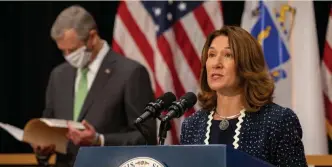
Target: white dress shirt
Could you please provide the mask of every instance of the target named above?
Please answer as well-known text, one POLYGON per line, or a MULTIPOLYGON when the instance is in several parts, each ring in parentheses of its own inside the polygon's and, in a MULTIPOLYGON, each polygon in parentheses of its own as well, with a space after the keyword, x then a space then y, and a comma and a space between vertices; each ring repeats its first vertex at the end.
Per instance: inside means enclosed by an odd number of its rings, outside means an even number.
MULTIPOLYGON (((97 74, 102 62, 104 58, 108 52, 110 48, 107 42, 105 41, 103 41, 103 45, 101 49, 98 53, 96 57, 92 63, 88 65, 87 79, 88 83, 88 90, 90 90, 92 84, 97 74)), ((76 92, 78 87, 79 81, 81 77, 81 73, 79 68, 77 71, 77 73, 75 83, 75 92, 76 92)))

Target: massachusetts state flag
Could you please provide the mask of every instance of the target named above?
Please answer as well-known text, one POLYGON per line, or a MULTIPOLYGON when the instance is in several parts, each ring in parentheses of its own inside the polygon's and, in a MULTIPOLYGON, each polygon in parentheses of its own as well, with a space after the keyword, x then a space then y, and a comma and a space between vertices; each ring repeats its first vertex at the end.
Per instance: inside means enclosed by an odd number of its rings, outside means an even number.
MULTIPOLYGON (((113 49, 117 52, 121 53, 126 56, 143 64, 148 70, 156 97, 160 96, 166 92, 173 92, 179 98, 187 92, 192 92, 197 93, 201 66, 200 62, 202 49, 208 34, 213 31, 221 28, 223 24, 223 20, 221 8, 221 3, 216 1, 194 1, 190 2, 186 1, 121 1, 116 15, 113 39, 113 49)), ((178 144, 180 132, 181 124, 184 118, 192 113, 200 107, 196 104, 195 109, 190 110, 184 117, 172 121, 172 128, 164 144, 178 144)))
POLYGON ((306 154, 327 154, 327 146, 322 91, 320 74, 318 46, 316 33, 313 3, 309 1, 249 1, 245 3, 245 8, 242 20, 242 27, 249 31, 260 43, 263 49, 266 61, 268 65, 271 75, 274 79, 276 85, 274 102, 281 105, 292 109, 298 115, 303 131, 303 141, 306 154))

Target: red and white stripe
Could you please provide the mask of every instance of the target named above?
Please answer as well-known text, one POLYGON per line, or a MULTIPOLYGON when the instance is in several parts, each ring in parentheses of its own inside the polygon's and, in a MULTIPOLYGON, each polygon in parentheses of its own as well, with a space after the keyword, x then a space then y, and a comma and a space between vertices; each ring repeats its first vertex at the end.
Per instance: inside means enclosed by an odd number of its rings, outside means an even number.
MULTIPOLYGON (((321 68, 322 68, 323 89, 324 97, 325 108, 326 114, 326 118, 328 122, 330 127, 331 127, 332 123, 332 9, 331 9, 329 17, 328 25, 327 30, 325 45, 323 59, 321 68)), ((332 132, 329 132, 329 134, 332 134, 332 132)))
MULTIPOLYGON (((220 2, 214 1, 205 2, 191 13, 188 14, 178 21, 172 27, 157 38, 156 33, 157 28, 149 14, 140 1, 122 1, 119 5, 115 21, 113 40, 113 49, 121 54, 139 62, 147 68, 156 97, 160 96, 166 92, 173 92, 179 98, 187 92, 192 92, 197 93, 199 86, 199 79, 201 64, 200 62, 201 54, 207 35, 214 30, 220 29, 223 24, 221 6, 220 2)), ((166 144, 178 144, 181 125, 183 118, 172 121, 172 128, 168 135, 168 139, 166 140, 166 144)), ((200 108, 197 104, 186 117, 196 110, 200 108)))

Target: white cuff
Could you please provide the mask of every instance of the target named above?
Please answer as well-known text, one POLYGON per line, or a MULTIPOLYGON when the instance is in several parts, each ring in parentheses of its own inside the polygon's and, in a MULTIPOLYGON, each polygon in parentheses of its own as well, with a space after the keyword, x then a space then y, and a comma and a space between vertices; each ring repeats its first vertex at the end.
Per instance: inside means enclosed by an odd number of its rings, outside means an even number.
POLYGON ((105 142, 104 135, 102 134, 100 134, 99 137, 101 144, 101 146, 104 146, 105 142))

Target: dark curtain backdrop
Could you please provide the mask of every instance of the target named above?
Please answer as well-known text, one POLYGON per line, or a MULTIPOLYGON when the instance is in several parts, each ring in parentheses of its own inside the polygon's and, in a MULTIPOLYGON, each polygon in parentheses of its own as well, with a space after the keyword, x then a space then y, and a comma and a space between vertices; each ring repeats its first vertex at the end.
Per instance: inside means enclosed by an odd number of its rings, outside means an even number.
MULTIPOLYGON (((93 14, 96 20, 102 37, 111 43, 112 39, 114 18, 117 10, 118 2, 0 2, 0 19, 1 24, 0 29, 0 36, 1 73, 1 80, 0 85, 1 89, 0 98, 0 122, 5 122, 23 128, 26 122, 32 118, 40 117, 44 106, 44 100, 45 90, 51 70, 64 60, 60 53, 57 49, 55 44, 51 39, 49 34, 51 26, 58 13, 66 7, 73 4, 80 4, 93 14)), ((320 51, 321 55, 323 48, 329 11, 330 2, 314 2, 320 51)), ((5 131, 0 129, 0 153, 28 152, 32 151, 29 145, 17 141, 5 131)), ((239 1, 235 2, 228 1, 222 3, 225 24, 240 25, 244 2, 239 1)))

